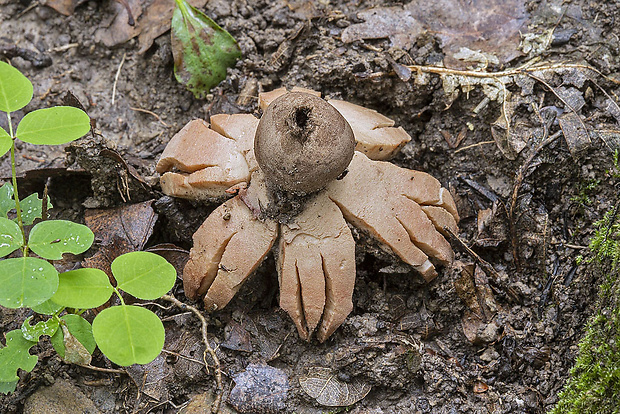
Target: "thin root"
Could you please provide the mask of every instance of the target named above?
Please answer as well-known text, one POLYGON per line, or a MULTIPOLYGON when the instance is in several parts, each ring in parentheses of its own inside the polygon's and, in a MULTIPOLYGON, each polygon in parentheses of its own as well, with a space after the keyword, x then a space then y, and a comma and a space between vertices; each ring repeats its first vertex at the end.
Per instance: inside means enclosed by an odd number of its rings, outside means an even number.
POLYGON ((177 299, 172 295, 165 295, 160 298, 170 302, 171 302, 179 308, 183 310, 189 310, 196 315, 201 322, 201 330, 203 342, 205 346, 205 352, 203 356, 205 368, 209 374, 208 365, 206 361, 206 354, 208 353, 213 361, 215 367, 214 371, 216 383, 216 394, 211 409, 211 413, 218 413, 220 410, 220 406, 223 392, 220 362, 215 352, 211 347, 208 341, 207 334, 207 321, 198 309, 190 305, 185 304, 177 299))
POLYGON ((163 121, 159 115, 149 110, 140 108, 132 107, 130 107, 131 110, 148 114, 154 117, 163 125, 168 128, 171 127, 163 121))

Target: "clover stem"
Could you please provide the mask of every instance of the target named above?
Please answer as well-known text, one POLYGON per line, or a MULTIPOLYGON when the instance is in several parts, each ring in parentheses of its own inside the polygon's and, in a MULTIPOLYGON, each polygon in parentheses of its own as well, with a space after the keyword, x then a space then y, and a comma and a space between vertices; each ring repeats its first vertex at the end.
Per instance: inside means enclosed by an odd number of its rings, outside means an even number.
POLYGON ((12 181, 14 192, 14 197, 16 208, 16 213, 19 227, 21 231, 23 240, 22 251, 25 258, 28 254, 28 249, 25 231, 22 219, 18 190, 17 186, 16 173, 15 148, 15 142, 16 138, 13 134, 12 124, 11 120, 10 113, 7 113, 8 124, 10 137, 12 138, 12 142, 10 151, 11 161, 12 177, 12 181))
POLYGON ((125 303, 119 290, 114 286, 112 287, 114 291, 120 300, 121 304, 121 306, 125 306, 125 303))

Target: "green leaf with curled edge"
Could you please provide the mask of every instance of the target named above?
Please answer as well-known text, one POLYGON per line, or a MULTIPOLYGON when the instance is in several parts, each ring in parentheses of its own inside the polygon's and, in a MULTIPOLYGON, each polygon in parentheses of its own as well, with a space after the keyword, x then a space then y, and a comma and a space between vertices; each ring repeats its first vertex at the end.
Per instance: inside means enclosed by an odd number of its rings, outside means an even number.
POLYGON ((113 362, 121 366, 128 366, 134 364, 146 364, 154 360, 162 351, 165 338, 165 333, 163 324, 157 315, 147 309, 141 307, 128 305, 121 305, 105 309, 95 317, 92 327, 95 340, 101 352, 113 362))
MULTIPOLYGON (((43 200, 39 197, 37 193, 34 193, 20 201, 20 207, 22 211, 22 221, 24 225, 29 225, 34 223, 37 218, 42 218, 42 214, 43 200)), ((48 210, 54 208, 48 197, 47 208, 48 210)))
POLYGON ((26 340, 34 342, 38 342, 41 336, 46 335, 52 337, 57 331, 59 327, 59 323, 57 318, 51 318, 45 321, 40 321, 34 325, 31 325, 30 322, 34 316, 29 316, 23 323, 21 328, 22 334, 26 340))
POLYGON ((171 42, 174 60, 174 66, 175 76, 178 82, 184 85, 199 99, 203 97, 215 86, 226 78, 226 71, 228 67, 232 67, 241 56, 241 51, 235 39, 206 15, 190 5, 186 0, 175 0, 176 6, 173 15, 171 27, 171 42))
POLYGON ((40 222, 33 227, 29 236, 28 247, 36 254, 46 259, 53 260, 61 260, 64 253, 80 254, 89 249, 94 240, 94 235, 88 227, 74 222, 62 220, 49 220, 40 222))
POLYGON ((19 70, 0 60, 0 111, 7 112, 14 112, 24 107, 32 100, 33 94, 33 85, 19 70))
MULTIPOLYGON (((20 200, 20 207, 22 211, 22 221, 24 225, 30 225, 38 218, 42 218, 42 210, 43 202, 36 192, 20 200)), ((0 217, 8 218, 8 212, 15 209, 14 191, 13 187, 10 183, 6 183, 0 187, 0 217)), ((49 210, 54 208, 48 197, 47 208, 49 210)), ((17 222, 17 217, 12 220, 17 222)))
MULTIPOLYGON (((13 383, 19 380, 17 374, 18 368, 28 372, 32 371, 38 360, 37 356, 30 355, 29 350, 33 346, 38 342, 29 341, 24 338, 20 329, 10 331, 6 335, 6 345, 0 348, 0 384, 5 383, 13 383)), ((6 385, 0 385, 0 389, 5 389, 6 385)))
POLYGON ((7 218, 7 215, 10 210, 15 208, 15 202, 13 197, 14 193, 13 186, 8 182, 0 187, 0 217, 7 218))
POLYGON ((5 307, 14 309, 22 307, 32 307, 40 304, 51 298, 56 291, 58 286, 58 273, 53 265, 42 259, 31 257, 22 257, 0 260, 0 267, 0 305, 5 307))
POLYGON ((12 145, 12 139, 7 131, 6 131, 2 128, 0 128, 0 157, 1 157, 9 151, 12 145))
POLYGON ((59 106, 49 108, 39 109, 29 113, 22 119, 17 128, 15 136, 22 141, 38 145, 55 145, 64 144, 75 140, 83 136, 90 131, 90 117, 81 109, 69 106, 59 106))
POLYGON ((23 235, 18 225, 13 221, 3 217, 0 217, 0 257, 6 256, 23 246, 23 235))

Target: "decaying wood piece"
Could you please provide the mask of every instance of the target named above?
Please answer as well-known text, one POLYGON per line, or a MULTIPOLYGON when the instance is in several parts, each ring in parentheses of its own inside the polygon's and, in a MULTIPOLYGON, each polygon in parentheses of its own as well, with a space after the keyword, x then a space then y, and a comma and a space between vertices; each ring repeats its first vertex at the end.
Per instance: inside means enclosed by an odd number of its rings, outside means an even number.
POLYGON ((403 129, 394 127, 394 121, 374 111, 342 101, 322 101, 319 92, 294 87, 291 94, 281 88, 259 95, 259 106, 269 115, 261 121, 249 114, 211 116, 211 128, 205 121, 192 121, 172 139, 157 165, 158 172, 162 173, 162 188, 166 194, 193 199, 203 199, 235 195, 212 213, 194 235, 194 244, 183 276, 186 295, 194 299, 203 299, 208 310, 221 309, 231 300, 247 277, 257 268, 279 238, 276 255, 280 290, 280 306, 292 317, 301 338, 309 340, 314 334, 322 343, 339 327, 351 311, 355 277, 355 243, 347 222, 374 237, 385 249, 416 269, 427 281, 437 276, 435 265, 451 265, 454 254, 444 235, 448 231, 457 232, 458 214, 450 193, 434 178, 426 173, 405 169, 384 161, 411 139, 403 129), (333 170, 321 166, 334 152, 348 158, 333 170), (343 142, 349 142, 350 150, 339 149, 343 142), (259 126, 263 122, 275 123, 279 127, 259 126), (308 185, 303 181, 307 178, 318 182, 308 185), (312 143, 315 139, 322 144, 317 148, 312 143), (316 175, 312 165, 320 166, 316 175), (292 214, 288 206, 295 206, 292 214))

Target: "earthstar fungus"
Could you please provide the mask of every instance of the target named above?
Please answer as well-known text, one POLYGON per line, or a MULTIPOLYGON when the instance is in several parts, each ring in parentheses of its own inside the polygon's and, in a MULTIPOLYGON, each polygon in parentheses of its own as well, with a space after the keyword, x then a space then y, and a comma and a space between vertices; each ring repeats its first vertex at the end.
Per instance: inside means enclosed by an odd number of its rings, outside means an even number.
POLYGON ((302 338, 309 340, 314 332, 322 343, 342 324, 351 311, 355 276, 355 243, 349 225, 355 226, 377 240, 384 249, 414 268, 429 282, 436 276, 435 264, 448 265, 453 261, 453 251, 442 233, 445 227, 457 231, 458 214, 450 193, 428 174, 399 167, 385 161, 411 139, 402 128, 395 128, 392 120, 372 110, 343 101, 321 99, 317 92, 295 87, 290 93, 282 88, 259 95, 259 105, 264 112, 260 120, 249 114, 211 116, 210 125, 200 120, 193 120, 171 139, 157 165, 163 191, 170 196, 201 200, 229 199, 213 211, 193 236, 194 243, 183 277, 185 292, 190 299, 203 298, 207 310, 221 309, 232 299, 243 283, 274 247, 280 290, 280 306, 291 316, 302 338))

